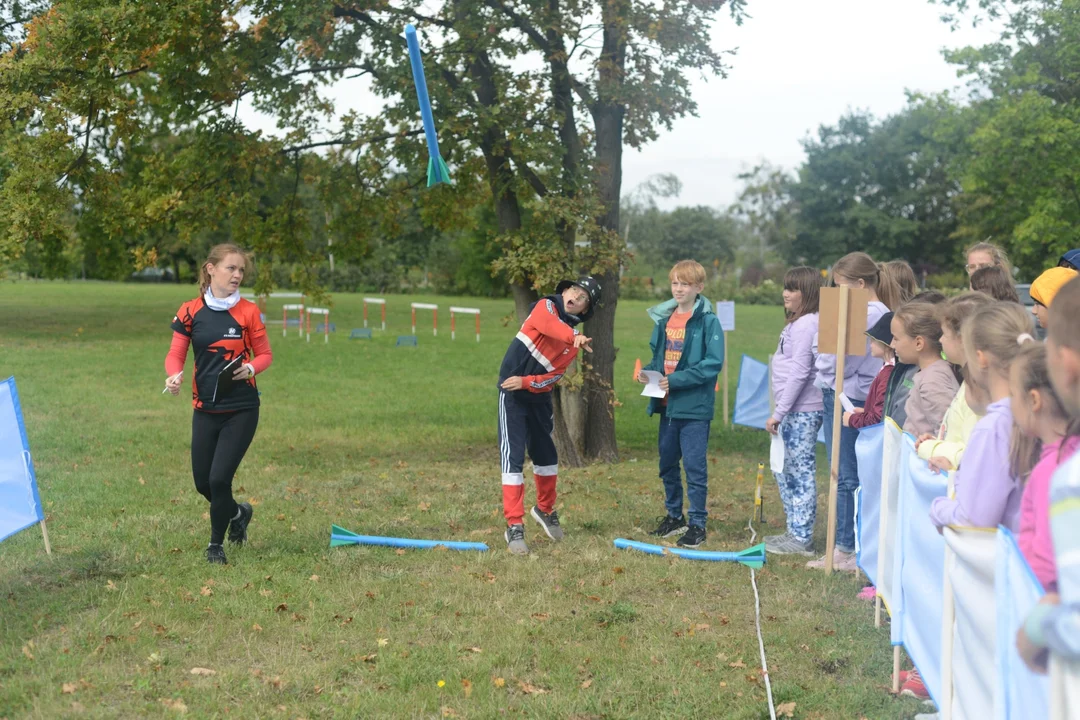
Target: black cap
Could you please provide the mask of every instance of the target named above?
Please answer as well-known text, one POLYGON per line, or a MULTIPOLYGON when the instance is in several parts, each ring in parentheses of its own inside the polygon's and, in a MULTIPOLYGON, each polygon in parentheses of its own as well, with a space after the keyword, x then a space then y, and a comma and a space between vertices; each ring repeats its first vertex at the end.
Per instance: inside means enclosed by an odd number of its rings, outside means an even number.
POLYGON ((893 316, 893 312, 887 312, 881 316, 874 326, 864 333, 872 339, 891 346, 893 335, 891 329, 891 323, 893 316))
POLYGON ((568 288, 575 285, 585 291, 589 298, 589 305, 586 311, 578 317, 583 321, 585 321, 592 317, 595 307, 601 304, 601 287, 598 281, 592 276, 585 276, 575 280, 564 280, 558 283, 555 292, 560 294, 568 288))

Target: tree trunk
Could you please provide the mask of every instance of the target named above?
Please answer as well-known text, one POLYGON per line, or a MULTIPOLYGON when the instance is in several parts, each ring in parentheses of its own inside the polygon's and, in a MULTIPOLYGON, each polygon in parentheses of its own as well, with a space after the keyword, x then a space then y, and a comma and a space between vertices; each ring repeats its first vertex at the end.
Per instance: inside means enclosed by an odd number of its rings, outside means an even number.
MULTIPOLYGON (((597 223, 607 232, 601 242, 618 242, 623 140, 623 124, 625 109, 619 91, 623 82, 626 56, 626 0, 612 0, 601 6, 604 29, 603 47, 597 62, 598 76, 596 101, 591 110, 595 131, 595 188, 603 209, 597 223)), ((593 353, 584 380, 584 393, 588 419, 585 437, 585 454, 588 459, 614 462, 618 460, 614 415, 614 363, 617 351, 614 345, 614 325, 619 283, 618 271, 614 270, 599 277, 605 305, 598 309, 588 324, 588 335, 593 338, 593 353)))

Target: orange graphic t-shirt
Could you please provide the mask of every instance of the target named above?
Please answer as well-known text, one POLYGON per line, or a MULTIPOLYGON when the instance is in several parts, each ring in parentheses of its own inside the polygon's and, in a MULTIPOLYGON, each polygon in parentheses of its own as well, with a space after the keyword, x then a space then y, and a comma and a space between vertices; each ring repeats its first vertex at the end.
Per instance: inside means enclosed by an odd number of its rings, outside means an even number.
MULTIPOLYGON (((686 325, 693 311, 683 313, 676 311, 670 317, 667 323, 664 356, 664 372, 665 376, 674 372, 681 358, 683 351, 686 325)), ((666 396, 661 403, 666 406, 667 402, 666 396)))

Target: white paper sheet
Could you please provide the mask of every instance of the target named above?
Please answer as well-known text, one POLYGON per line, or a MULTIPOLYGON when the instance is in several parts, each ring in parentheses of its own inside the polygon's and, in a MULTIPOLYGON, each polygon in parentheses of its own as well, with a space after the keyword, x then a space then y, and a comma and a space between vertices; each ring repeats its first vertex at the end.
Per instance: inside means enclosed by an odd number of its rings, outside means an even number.
POLYGON ((770 456, 770 464, 771 470, 775 473, 783 473, 785 460, 785 448, 783 438, 778 434, 771 437, 770 456))
POLYGON ((837 396, 845 412, 854 412, 855 408, 853 404, 850 400, 844 393, 841 393, 837 396))
POLYGON ((666 392, 659 387, 659 382, 664 376, 661 372, 648 370, 642 370, 641 375, 647 378, 648 382, 641 394, 643 396, 658 398, 662 398, 666 396, 666 392))

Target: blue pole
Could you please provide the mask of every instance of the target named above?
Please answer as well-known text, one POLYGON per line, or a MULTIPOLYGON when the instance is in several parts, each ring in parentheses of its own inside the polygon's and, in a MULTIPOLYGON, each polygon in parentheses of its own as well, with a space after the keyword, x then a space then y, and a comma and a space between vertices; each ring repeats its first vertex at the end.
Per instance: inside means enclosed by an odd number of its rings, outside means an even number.
POLYGON ((428 540, 349 534, 331 533, 331 546, 337 546, 348 544, 373 545, 400 548, 425 549, 433 549, 441 546, 451 550, 468 551, 485 551, 489 549, 485 543, 428 540))
POLYGON ((765 554, 764 547, 760 545, 738 552, 704 551, 669 547, 650 544, 619 538, 614 541, 615 547, 621 549, 632 549, 655 555, 661 555, 669 554, 690 560, 721 562, 737 562, 752 566, 760 567, 765 561, 765 554))
POLYGON ((429 152, 429 186, 441 182, 449 182, 449 174, 441 157, 437 139, 421 56, 415 27, 411 24, 405 26, 405 32, 409 53, 412 72, 429 152))

